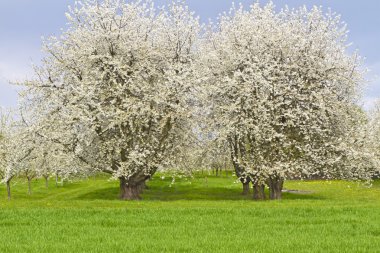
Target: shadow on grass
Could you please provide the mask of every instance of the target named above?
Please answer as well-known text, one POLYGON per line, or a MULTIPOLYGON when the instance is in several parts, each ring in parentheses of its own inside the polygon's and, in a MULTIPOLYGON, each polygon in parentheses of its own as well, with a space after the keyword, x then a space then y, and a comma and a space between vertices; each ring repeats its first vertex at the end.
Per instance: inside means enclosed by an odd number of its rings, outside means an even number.
MULTIPOLYGON (((252 193, 247 196, 241 195, 241 190, 237 188, 213 187, 196 187, 189 185, 158 186, 154 185, 149 185, 142 195, 142 200, 155 201, 171 201, 184 200, 213 201, 248 200, 248 201, 252 200, 252 193)), ((89 192, 78 196, 77 199, 86 200, 113 200, 118 199, 119 193, 119 187, 109 187, 89 192)), ((283 199, 299 200, 302 199, 304 200, 308 199, 312 200, 323 199, 322 197, 311 194, 303 194, 283 193, 283 199)), ((269 195, 267 191, 267 196, 269 195)))

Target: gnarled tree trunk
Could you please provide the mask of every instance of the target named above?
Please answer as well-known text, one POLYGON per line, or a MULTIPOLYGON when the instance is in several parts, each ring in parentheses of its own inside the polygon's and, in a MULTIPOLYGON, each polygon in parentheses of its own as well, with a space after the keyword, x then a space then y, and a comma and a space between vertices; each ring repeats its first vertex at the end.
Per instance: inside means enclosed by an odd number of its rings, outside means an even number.
POLYGON ((125 200, 139 200, 141 199, 140 195, 146 186, 145 185, 145 180, 141 181, 134 182, 123 177, 121 177, 120 179, 119 177, 120 183, 120 199, 125 200))
POLYGON ((258 182, 254 183, 253 184, 253 199, 256 200, 264 200, 266 199, 265 192, 265 186, 264 184, 256 183, 258 182))
POLYGON ((271 177, 267 180, 267 184, 269 188, 270 194, 270 199, 274 200, 283 198, 282 197, 282 191, 283 187, 284 179, 280 177, 271 177))
POLYGON ((242 170, 238 164, 236 163, 234 163, 235 171, 236 175, 240 180, 241 181, 243 190, 242 191, 242 195, 249 195, 250 191, 250 187, 249 185, 251 181, 251 179, 250 178, 245 176, 242 172, 242 170))
POLYGON ((249 187, 250 181, 251 180, 246 179, 245 183, 243 180, 241 180, 243 188, 242 195, 249 195, 250 189, 250 185, 249 187))
POLYGON ((250 189, 249 184, 251 180, 250 179, 244 172, 244 170, 236 160, 237 156, 238 158, 239 151, 237 141, 237 137, 236 135, 229 138, 229 142, 231 149, 231 157, 232 163, 234 167, 236 176, 239 178, 242 184, 243 188, 242 195, 248 195, 250 191, 250 189))

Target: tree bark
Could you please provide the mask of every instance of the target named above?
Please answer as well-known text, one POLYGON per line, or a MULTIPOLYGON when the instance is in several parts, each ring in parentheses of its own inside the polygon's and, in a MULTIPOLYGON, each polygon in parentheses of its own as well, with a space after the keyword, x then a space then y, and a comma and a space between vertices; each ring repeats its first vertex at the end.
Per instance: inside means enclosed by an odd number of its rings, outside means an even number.
POLYGON ((44 176, 45 180, 45 187, 48 188, 48 177, 46 176, 44 176))
POLYGON ((253 184, 253 199, 256 200, 264 200, 266 199, 265 192, 265 186, 264 184, 254 183, 253 184))
POLYGON ((267 182, 269 188, 270 194, 270 199, 275 200, 282 199, 282 191, 283 187, 284 179, 279 177, 270 177, 267 182))
POLYGON ((242 194, 243 195, 249 195, 250 190, 250 186, 249 185, 250 181, 246 180, 246 182, 242 182, 243 189, 242 194))
POLYGON ((120 199, 125 200, 139 200, 141 199, 140 194, 141 194, 143 190, 145 185, 145 181, 137 182, 128 182, 128 180, 122 177, 123 178, 119 178, 120 182, 120 199))
POLYGON ((244 176, 243 171, 237 163, 233 162, 233 163, 235 170, 236 175, 240 180, 243 186, 242 196, 243 195, 249 195, 250 189, 249 184, 251 181, 251 179, 245 175, 244 176))
POLYGON ((11 198, 11 193, 10 180, 6 182, 7 190, 7 192, 8 200, 12 199, 11 198))
POLYGON ((141 187, 141 191, 145 191, 143 190, 148 189, 150 188, 148 187, 145 180, 143 183, 142 181, 141 187))
POLYGON ((55 184, 57 188, 58 186, 58 172, 56 172, 55 180, 55 184))
POLYGON ((31 178, 28 177, 27 180, 28 178, 28 195, 31 195, 32 194, 31 183, 31 178))

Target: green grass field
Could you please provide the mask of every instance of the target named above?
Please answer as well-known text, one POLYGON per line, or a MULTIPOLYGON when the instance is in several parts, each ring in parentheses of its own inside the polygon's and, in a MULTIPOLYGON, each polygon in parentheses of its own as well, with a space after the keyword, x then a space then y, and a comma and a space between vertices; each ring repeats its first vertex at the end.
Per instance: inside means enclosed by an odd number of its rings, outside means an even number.
POLYGON ((17 179, 12 183, 13 197, 12 201, 7 201, 4 184, 0 186, 0 252, 180 252, 380 252, 380 181, 374 182, 373 187, 369 188, 362 184, 337 181, 286 181, 285 188, 312 192, 307 194, 285 193, 281 201, 256 202, 247 197, 240 195, 241 187, 233 177, 200 176, 193 179, 182 179, 170 186, 171 178, 167 177, 164 180, 157 176, 149 182, 142 201, 127 202, 118 200, 118 182, 108 180, 104 177, 99 176, 88 180, 74 181, 57 187, 51 182, 50 188, 46 190, 43 180, 33 181, 33 194, 28 197, 26 180, 17 179))

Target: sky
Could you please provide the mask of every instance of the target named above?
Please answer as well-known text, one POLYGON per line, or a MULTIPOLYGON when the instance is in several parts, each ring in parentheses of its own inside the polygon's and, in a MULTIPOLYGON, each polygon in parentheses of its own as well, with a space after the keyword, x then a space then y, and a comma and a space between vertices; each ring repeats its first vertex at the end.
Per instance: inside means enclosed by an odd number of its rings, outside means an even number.
MULTIPOLYGON (((17 87, 8 83, 26 79, 33 76, 32 64, 39 64, 43 55, 41 51, 41 38, 60 34, 62 28, 65 29, 66 25, 65 13, 68 5, 74 5, 74 0, 0 0, 0 107, 13 107, 17 105, 17 87)), ((376 99, 380 97, 380 0, 374 0, 286 0, 272 0, 278 9, 285 6, 296 7, 304 5, 311 7, 315 5, 329 8, 342 15, 342 20, 346 22, 350 31, 349 41, 353 43, 351 50, 358 50, 361 55, 365 57, 365 66, 371 70, 367 75, 368 83, 364 95, 362 104, 365 109, 371 109, 376 99)), ((229 10, 233 1, 229 0, 187 0, 187 5, 201 17, 201 22, 206 22, 210 19, 215 19, 219 13, 229 10)), ((157 6, 168 3, 168 0, 154 0, 157 6)), ((241 2, 247 6, 255 0, 242 0, 241 2)), ((264 4, 267 0, 260 0, 264 4)))

